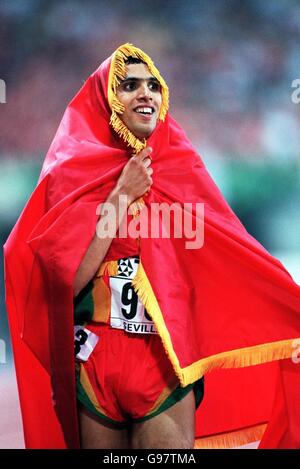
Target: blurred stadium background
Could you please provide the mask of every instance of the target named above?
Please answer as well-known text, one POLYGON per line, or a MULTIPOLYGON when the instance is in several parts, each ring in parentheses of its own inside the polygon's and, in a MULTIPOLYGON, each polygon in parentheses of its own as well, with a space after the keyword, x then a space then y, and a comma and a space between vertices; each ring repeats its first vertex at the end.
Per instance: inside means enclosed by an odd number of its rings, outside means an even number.
MULTIPOLYGON (((300 77, 300 2, 296 0, 167 0, 122 1, 86 0, 0 0, 0 78, 6 82, 6 103, 0 103, 0 237, 3 244, 36 183, 43 160, 67 104, 93 70, 121 43, 130 42, 145 50, 152 57, 170 86, 172 114, 185 129, 223 193, 248 230, 273 254, 283 262, 296 280, 300 283, 300 152, 300 105, 292 102, 292 81, 300 77)), ((13 365, 5 307, 3 284, 1 280, 0 301, 0 337, 1 343, 0 378, 1 406, 7 409, 0 427, 0 447, 22 447, 22 437, 15 429, 19 419, 15 388, 8 387, 5 375, 13 379, 13 365)))

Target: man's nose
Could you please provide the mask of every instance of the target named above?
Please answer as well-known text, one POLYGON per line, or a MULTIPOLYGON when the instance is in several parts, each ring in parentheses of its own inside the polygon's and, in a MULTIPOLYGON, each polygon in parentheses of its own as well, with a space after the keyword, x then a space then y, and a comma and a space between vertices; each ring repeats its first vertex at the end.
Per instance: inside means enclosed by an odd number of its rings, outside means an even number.
POLYGON ((138 96, 139 98, 152 99, 152 96, 151 91, 148 86, 148 83, 146 82, 142 82, 139 88, 139 92, 138 96))

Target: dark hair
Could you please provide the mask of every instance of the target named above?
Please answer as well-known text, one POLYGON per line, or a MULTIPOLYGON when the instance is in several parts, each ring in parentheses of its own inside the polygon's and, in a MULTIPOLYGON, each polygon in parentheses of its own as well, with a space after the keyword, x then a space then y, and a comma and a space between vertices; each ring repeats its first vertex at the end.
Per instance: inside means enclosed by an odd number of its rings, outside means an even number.
POLYGON ((142 63, 146 65, 146 63, 142 60, 138 58, 130 56, 125 60, 125 64, 127 65, 134 64, 138 64, 142 63))

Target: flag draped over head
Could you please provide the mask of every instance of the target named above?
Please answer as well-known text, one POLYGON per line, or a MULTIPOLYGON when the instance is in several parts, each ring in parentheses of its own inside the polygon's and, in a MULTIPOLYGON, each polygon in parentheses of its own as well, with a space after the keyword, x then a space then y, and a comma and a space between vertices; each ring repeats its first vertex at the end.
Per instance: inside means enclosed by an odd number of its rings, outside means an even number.
MULTIPOLYGON (((138 295, 154 322, 167 354, 182 385, 186 385, 206 374, 206 396, 197 414, 197 447, 227 447, 260 439, 270 421, 261 444, 265 447, 300 447, 299 412, 294 412, 296 391, 292 385, 299 385, 300 364, 291 362, 295 341, 300 335, 300 290, 283 266, 249 235, 228 205, 180 126, 168 114, 168 87, 149 57, 139 49, 128 43, 117 49, 88 79, 68 106, 46 157, 37 186, 5 244, 5 266, 6 296, 23 419, 26 446, 30 448, 76 448, 79 444, 76 409, 73 339, 73 283, 77 269, 95 233, 98 216, 97 207, 104 202, 115 185, 128 158, 149 144, 152 148, 153 184, 149 193, 133 203, 131 208, 136 215, 156 204, 190 204, 193 222, 197 221, 196 203, 204 203, 204 244, 196 249, 187 249, 187 237, 140 237, 139 244, 141 262, 133 283, 138 295), (122 122, 123 107, 117 98, 117 87, 126 74, 126 59, 130 56, 141 59, 161 85, 162 103, 157 127, 147 141, 138 139, 122 122), (280 418, 280 428, 274 424, 280 418)), ((122 241, 125 253, 132 240, 126 237, 122 241)), ((108 258, 112 260, 117 240, 112 243, 108 258)))

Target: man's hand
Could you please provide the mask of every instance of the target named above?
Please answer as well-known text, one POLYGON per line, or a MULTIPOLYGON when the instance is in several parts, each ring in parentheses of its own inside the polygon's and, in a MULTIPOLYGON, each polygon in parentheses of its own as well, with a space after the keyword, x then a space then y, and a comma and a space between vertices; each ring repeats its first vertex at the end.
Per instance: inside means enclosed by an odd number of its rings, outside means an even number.
POLYGON ((119 194, 123 194, 127 196, 129 204, 147 192, 150 188, 153 182, 152 177, 153 171, 151 167, 151 158, 149 157, 152 151, 152 147, 147 147, 138 154, 132 157, 125 166, 118 180, 116 189, 119 194))

